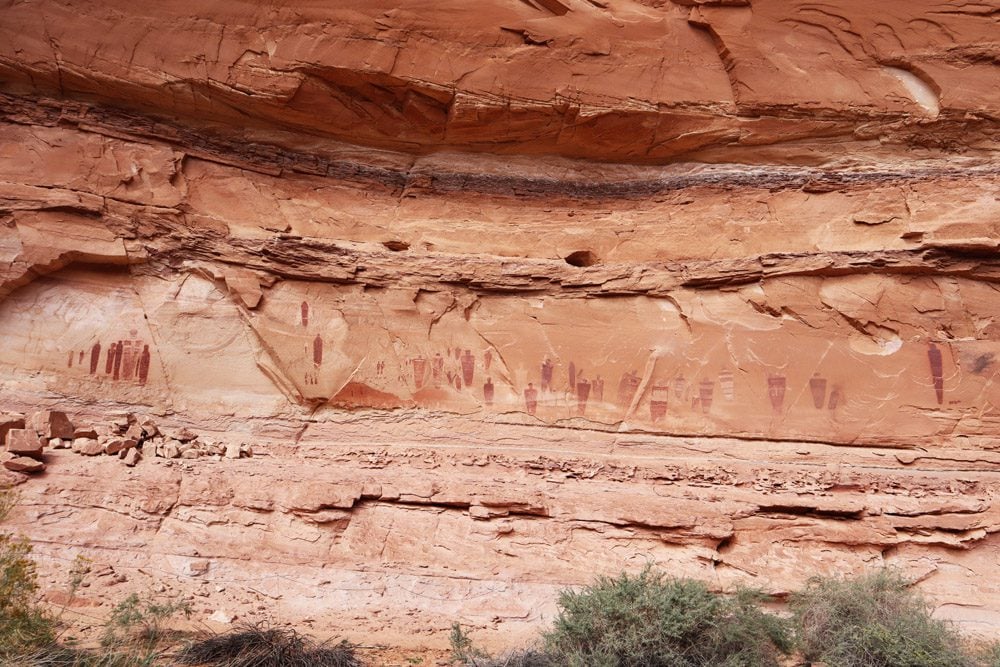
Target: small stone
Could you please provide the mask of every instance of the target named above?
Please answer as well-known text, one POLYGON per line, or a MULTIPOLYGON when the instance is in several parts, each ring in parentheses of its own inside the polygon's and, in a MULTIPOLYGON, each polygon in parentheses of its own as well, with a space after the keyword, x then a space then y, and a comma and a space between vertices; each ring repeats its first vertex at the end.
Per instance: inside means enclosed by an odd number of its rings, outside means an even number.
POLYGON ((45 467, 44 463, 33 458, 23 456, 19 456, 2 462, 3 467, 11 471, 16 472, 35 473, 44 471, 45 467))
POLYGON ((80 438, 73 440, 72 449, 73 451, 86 456, 96 456, 104 452, 104 446, 96 440, 89 438, 80 438))
POLYGON ((194 448, 189 448, 181 453, 181 458, 186 459, 198 459, 201 455, 201 450, 194 448))
POLYGON ((51 438, 74 439, 74 428, 66 414, 60 411, 40 411, 32 415, 31 421, 31 425, 38 435, 47 439, 51 438))
POLYGON ((89 427, 76 427, 74 430, 73 439, 83 437, 95 439, 99 437, 96 429, 88 426, 89 427))
POLYGON ((214 612, 208 619, 212 621, 223 624, 232 624, 236 617, 235 615, 220 609, 214 612))
POLYGON ((126 466, 132 467, 136 465, 141 459, 141 454, 138 450, 133 447, 128 449, 125 454, 123 460, 126 466))
POLYGON ((24 428, 26 429, 9 429, 7 436, 7 451, 19 456, 25 456, 41 460, 44 444, 38 437, 33 429, 24 428))
POLYGON ((137 423, 133 423, 127 428, 125 435, 126 438, 131 439, 137 441, 143 437, 143 429, 141 425, 137 423))
POLYGON ((190 576, 202 576, 208 573, 210 566, 210 561, 206 560, 192 560, 187 563, 186 568, 186 574, 190 576))
POLYGON ((53 438, 48 440, 48 446, 52 449, 59 449, 63 448, 63 440, 59 438, 53 438))
POLYGON ((253 451, 252 447, 248 444, 240 444, 240 454, 241 458, 249 458, 253 457, 253 451))
POLYGON ((241 454, 239 445, 235 443, 228 443, 225 448, 225 457, 229 459, 239 459, 241 454))

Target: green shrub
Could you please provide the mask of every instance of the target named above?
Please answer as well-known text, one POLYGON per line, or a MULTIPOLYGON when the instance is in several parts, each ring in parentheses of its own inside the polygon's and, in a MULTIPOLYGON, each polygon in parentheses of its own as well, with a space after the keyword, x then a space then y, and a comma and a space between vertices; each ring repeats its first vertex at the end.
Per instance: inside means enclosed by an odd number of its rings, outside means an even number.
POLYGON ((177 614, 182 613, 187 617, 191 612, 189 602, 180 599, 161 601, 152 596, 145 598, 133 593, 116 605, 106 621, 100 644, 105 648, 135 650, 147 653, 155 650, 165 637, 163 623, 177 614))
MULTIPOLYGON (((49 643, 53 640, 55 623, 36 602, 37 588, 35 565, 30 558, 31 546, 26 539, 8 533, 0 532, 0 656, 7 658, 19 652, 49 643)), ((16 504, 17 498, 13 492, 0 489, 0 521, 4 520, 16 504)))
POLYGON ((778 658, 790 645, 785 622, 759 609, 760 594, 747 591, 728 597, 714 594, 701 582, 685 579, 673 579, 648 567, 636 576, 624 574, 616 578, 602 577, 593 585, 578 592, 563 591, 558 601, 560 611, 553 628, 545 637, 545 651, 555 664, 577 667, 768 667, 779 665, 778 658))
POLYGON ((946 623, 933 619, 928 604, 918 595, 909 589, 905 580, 898 573, 883 570, 851 579, 819 578, 811 579, 806 588, 792 597, 791 606, 798 632, 799 645, 806 659, 825 662, 829 667, 967 667, 975 664, 964 651, 961 637, 946 623))
POLYGON ((261 625, 246 625, 231 632, 212 635, 194 642, 179 652, 176 659, 179 664, 213 667, 363 667, 352 646, 345 641, 335 645, 317 643, 293 630, 268 628, 261 625))
POLYGON ((990 645, 981 651, 980 660, 981 667, 1000 667, 1000 642, 995 642, 990 645))

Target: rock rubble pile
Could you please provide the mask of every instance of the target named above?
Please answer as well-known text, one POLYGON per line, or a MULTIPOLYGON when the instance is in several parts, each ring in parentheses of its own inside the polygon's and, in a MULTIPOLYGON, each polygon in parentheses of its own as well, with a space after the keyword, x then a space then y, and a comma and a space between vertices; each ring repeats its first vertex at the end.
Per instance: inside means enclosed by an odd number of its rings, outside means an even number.
POLYGON ((63 411, 45 410, 27 416, 16 413, 0 414, 0 442, 5 446, 0 458, 4 468, 12 472, 39 473, 45 471, 46 463, 44 452, 46 447, 52 450, 67 449, 84 456, 117 456, 126 466, 133 467, 141 461, 144 455, 170 459, 197 459, 203 457, 213 457, 217 460, 247 458, 253 455, 252 447, 245 443, 222 443, 202 437, 185 427, 180 429, 160 428, 151 418, 129 414, 93 425, 75 425, 63 411))

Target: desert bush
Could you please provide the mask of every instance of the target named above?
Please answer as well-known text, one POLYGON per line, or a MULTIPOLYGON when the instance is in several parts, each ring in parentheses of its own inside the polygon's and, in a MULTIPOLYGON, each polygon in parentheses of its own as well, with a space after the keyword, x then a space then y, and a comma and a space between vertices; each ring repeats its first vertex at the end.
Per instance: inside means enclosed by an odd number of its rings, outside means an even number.
POLYGON ((355 654, 354 647, 344 641, 338 644, 318 643, 289 629, 277 629, 259 625, 244 625, 234 631, 212 635, 191 643, 176 655, 177 663, 187 665, 203 665, 207 667, 363 667, 363 663, 355 654))
POLYGON ((994 642, 980 651, 979 664, 983 667, 1000 667, 1000 642, 994 642))
POLYGON ((559 613, 552 630, 545 635, 545 652, 554 663, 571 667, 768 667, 779 665, 779 658, 790 646, 790 638, 784 621, 763 611, 759 606, 760 594, 744 590, 731 597, 713 594, 703 583, 694 580, 673 578, 647 567, 637 575, 623 574, 616 578, 600 577, 595 584, 577 592, 564 590, 558 598, 559 613))
POLYGON ((932 618, 930 606, 916 593, 910 590, 905 580, 896 572, 881 570, 854 578, 817 578, 810 580, 804 590, 792 596, 791 603, 800 648, 806 659, 820 661, 831 667, 968 667, 975 664, 963 649, 962 638, 946 623, 932 618))
MULTIPOLYGON (((26 539, 4 532, 0 532, 0 655, 8 658, 12 655, 51 642, 54 637, 54 620, 36 603, 37 582, 34 562, 30 558, 31 546, 26 539)), ((17 502, 17 497, 11 490, 0 490, 0 523, 6 518, 17 502)))
POLYGON ((102 647, 144 651, 153 651, 165 639, 164 622, 180 613, 189 616, 191 612, 189 603, 181 599, 159 600, 152 596, 140 597, 137 593, 133 593, 116 605, 106 621, 101 640, 102 647))

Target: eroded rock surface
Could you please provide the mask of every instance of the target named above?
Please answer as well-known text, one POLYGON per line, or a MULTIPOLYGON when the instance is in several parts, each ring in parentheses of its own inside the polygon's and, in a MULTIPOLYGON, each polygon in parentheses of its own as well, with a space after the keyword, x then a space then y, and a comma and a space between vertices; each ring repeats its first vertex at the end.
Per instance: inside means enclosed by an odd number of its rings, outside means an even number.
POLYGON ((1000 199, 997 4, 922 0, 905 3, 675 0, 499 0, 412 5, 377 1, 266 7, 246 2, 77 4, 45 0, 0 6, 0 388, 3 434, 24 428, 23 416, 48 409, 44 474, 3 478, 21 484, 20 526, 35 540, 55 591, 67 563, 80 553, 128 576, 128 585, 157 581, 204 599, 205 618, 261 614, 400 642, 440 641, 453 620, 527 637, 551 617, 555 590, 654 560, 675 574, 702 577, 721 589, 748 582, 780 596, 812 575, 897 564, 968 631, 995 635, 1000 625, 998 482, 1000 478, 1000 199), (108 422, 130 411, 151 418, 108 422))

